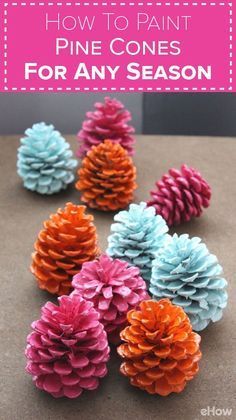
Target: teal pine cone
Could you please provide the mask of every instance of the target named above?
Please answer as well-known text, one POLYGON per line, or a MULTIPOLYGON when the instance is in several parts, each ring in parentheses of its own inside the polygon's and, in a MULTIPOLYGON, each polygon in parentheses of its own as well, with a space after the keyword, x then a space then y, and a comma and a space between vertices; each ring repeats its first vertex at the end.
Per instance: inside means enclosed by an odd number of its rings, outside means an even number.
POLYGON ((59 132, 55 130, 53 125, 47 125, 42 122, 34 125, 25 131, 26 137, 21 139, 21 145, 18 150, 18 156, 17 167, 19 176, 23 179, 24 185, 27 189, 43 194, 51 194, 56 193, 65 188, 74 180, 74 176, 73 171, 77 164, 77 160, 73 159, 73 154, 67 141, 63 138, 59 132))
POLYGON ((143 202, 139 204, 131 204, 128 211, 121 211, 115 215, 114 220, 116 223, 112 224, 111 229, 112 234, 108 237, 108 245, 107 254, 114 258, 118 258, 127 262, 131 265, 137 266, 140 270, 141 275, 145 281, 150 281, 151 275, 152 262, 156 258, 159 251, 163 246, 168 237, 168 227, 165 221, 160 215, 156 215, 155 208, 153 207, 147 207, 146 203, 143 202))
POLYGON ((189 317, 195 331, 202 331, 211 321, 215 322, 221 319, 223 311, 227 304, 227 293, 225 289, 227 285, 227 281, 222 277, 222 268, 215 255, 210 254, 205 244, 197 236, 190 239, 187 234, 179 236, 175 234, 153 263, 152 277, 150 284, 150 291, 154 298, 158 300, 164 297, 171 299, 173 303, 182 307, 189 317))

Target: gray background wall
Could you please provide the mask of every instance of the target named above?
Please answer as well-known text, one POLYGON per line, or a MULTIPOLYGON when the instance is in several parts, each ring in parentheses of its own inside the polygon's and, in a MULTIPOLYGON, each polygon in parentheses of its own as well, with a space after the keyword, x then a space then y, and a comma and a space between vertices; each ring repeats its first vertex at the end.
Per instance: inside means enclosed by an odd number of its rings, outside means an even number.
MULTIPOLYGON (((103 101, 105 94, 53 94, 27 94, 23 93, 21 94, 0 94, 0 134, 20 134, 24 132, 26 128, 37 122, 45 121, 47 123, 53 123, 58 130, 64 133, 77 133, 81 126, 82 122, 85 118, 85 114, 88 110, 92 110, 95 101, 103 101)), ((131 111, 133 116, 132 125, 134 125, 137 133, 142 133, 142 94, 118 94, 109 94, 109 96, 114 97, 121 100, 127 108, 131 111)))
MULTIPOLYGON (((137 133, 154 134, 211 135, 226 136, 236 136, 236 95, 223 93, 205 94, 154 94, 150 93, 140 94, 124 94, 110 93, 109 96, 119 98, 132 113, 133 117, 132 123, 135 127, 137 133)), ((95 101, 103 101, 105 94, 53 94, 0 94, 0 134, 22 134, 26 128, 37 122, 43 121, 54 124, 57 129, 63 133, 77 133, 85 117, 86 111, 94 109, 93 105, 95 101)))
POLYGON ((236 136, 236 95, 231 93, 213 93, 209 94, 203 93, 187 93, 162 94, 144 93, 143 110, 143 133, 150 134, 156 133, 161 134, 188 135, 231 136, 236 136))

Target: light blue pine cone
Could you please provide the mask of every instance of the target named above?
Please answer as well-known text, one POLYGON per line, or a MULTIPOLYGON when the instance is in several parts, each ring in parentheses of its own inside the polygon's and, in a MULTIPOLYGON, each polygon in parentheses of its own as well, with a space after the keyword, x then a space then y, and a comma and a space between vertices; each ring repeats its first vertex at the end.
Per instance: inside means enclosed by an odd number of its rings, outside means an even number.
POLYGON ((111 229, 112 234, 108 238, 108 246, 107 253, 112 257, 127 261, 131 265, 139 267, 142 276, 146 281, 150 281, 151 275, 152 262, 162 247, 169 236, 166 232, 168 232, 168 227, 164 219, 160 216, 156 214, 154 207, 147 207, 146 203, 142 202, 139 204, 131 204, 128 211, 121 211, 115 215, 114 220, 116 223, 112 224, 111 229))
POLYGON ((222 268, 218 262, 217 257, 209 252, 205 244, 197 236, 190 239, 187 234, 179 236, 175 234, 153 263, 152 277, 150 284, 150 291, 154 298, 158 300, 164 297, 171 299, 173 303, 182 307, 188 315, 195 331, 202 331, 211 321, 215 322, 221 319, 223 313, 223 309, 227 306, 227 293, 225 289, 227 285, 227 281, 222 277, 222 268))
POLYGON ((34 125, 25 131, 26 137, 21 139, 21 145, 18 150, 18 156, 17 167, 19 176, 23 179, 24 185, 27 189, 43 194, 51 194, 56 193, 65 188, 74 180, 74 176, 73 171, 77 164, 77 160, 73 159, 73 154, 67 141, 63 138, 59 132, 55 130, 53 125, 47 125, 42 122, 34 125))

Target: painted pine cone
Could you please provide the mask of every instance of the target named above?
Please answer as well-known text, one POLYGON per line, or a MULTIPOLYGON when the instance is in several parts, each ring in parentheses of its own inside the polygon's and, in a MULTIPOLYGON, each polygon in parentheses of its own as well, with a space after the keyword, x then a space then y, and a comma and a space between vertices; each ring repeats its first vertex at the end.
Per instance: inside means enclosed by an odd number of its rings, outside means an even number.
POLYGON ((72 289, 71 283, 73 276, 79 272, 83 263, 94 259, 99 253, 97 242, 97 238, 96 229, 93 223, 93 216, 85 214, 85 206, 77 206, 71 203, 67 203, 64 209, 59 208, 57 213, 51 215, 49 220, 44 222, 44 227, 40 232, 34 246, 36 251, 32 254, 32 261, 31 270, 38 282, 39 287, 53 294, 62 295, 70 293, 72 289))
POLYGON ((76 188, 81 191, 82 195, 81 200, 90 207, 105 211, 113 211, 125 208, 134 199, 134 191, 137 187, 136 182, 136 169, 131 159, 123 148, 118 144, 113 144, 110 140, 106 140, 97 146, 92 148, 82 162, 82 167, 78 170, 79 179, 76 184, 76 188))
POLYGON ((203 208, 210 207, 211 189, 208 183, 204 180, 199 172, 194 169, 189 167, 186 165, 182 165, 181 170, 174 169, 170 169, 168 174, 164 175, 161 180, 156 183, 157 188, 151 191, 152 199, 148 203, 149 206, 154 206, 157 214, 160 214, 167 222, 168 226, 177 225, 183 222, 187 222, 193 217, 198 217, 202 214, 203 208))
POLYGON ((222 268, 218 262, 217 257, 209 252, 205 244, 201 243, 201 239, 196 237, 190 239, 187 234, 179 236, 175 234, 172 239, 161 252, 153 264, 153 269, 151 281, 150 290, 154 298, 159 299, 166 297, 172 300, 173 303, 182 307, 189 317, 194 330, 199 331, 204 329, 211 321, 215 322, 221 319, 223 311, 227 304, 227 294, 225 290, 227 282, 222 276, 222 268))
POLYGON ((28 360, 27 362, 26 371, 33 376, 33 380, 36 386, 57 398, 65 396, 69 398, 76 398, 85 390, 93 390, 97 388, 99 384, 99 379, 105 376, 107 372, 106 364, 109 358, 109 348, 106 333, 103 326, 99 321, 99 315, 94 309, 91 302, 87 302, 79 296, 64 296, 58 299, 59 306, 48 301, 43 307, 40 319, 32 323, 33 332, 27 337, 27 345, 25 353, 28 360))
POLYGON ((112 142, 120 144, 127 151, 130 156, 134 155, 134 150, 133 146, 135 141, 133 135, 134 131, 135 131, 133 127, 127 124, 132 118, 130 112, 124 108, 124 106, 120 101, 106 97, 104 103, 95 103, 95 111, 86 113, 88 120, 84 121, 82 129, 78 134, 79 148, 77 153, 80 158, 83 158, 92 146, 96 146, 108 138, 112 140, 112 142))
POLYGON ((75 289, 73 293, 80 294, 83 298, 92 302, 95 308, 100 315, 100 320, 103 324, 108 335, 109 341, 115 344, 119 341, 119 333, 127 323, 126 315, 129 310, 136 307, 141 301, 148 298, 149 296, 146 290, 146 284, 139 274, 139 269, 135 267, 131 267, 125 262, 118 259, 113 259, 104 254, 97 260, 89 262, 83 264, 81 271, 74 278, 72 284, 75 289))
POLYGON ((165 241, 168 240, 169 235, 167 235, 168 228, 164 219, 160 216, 155 214, 155 209, 152 207, 147 207, 146 203, 142 202, 139 204, 131 204, 128 211, 122 211, 115 215, 114 219, 115 223, 111 225, 111 234, 108 238, 108 246, 107 253, 112 257, 127 261, 129 264, 139 267, 141 276, 147 281, 150 281, 151 275, 152 263, 160 249, 164 246, 165 241))
POLYGON ((23 179, 24 185, 27 189, 43 194, 51 194, 56 193, 65 188, 74 180, 74 175, 73 170, 77 165, 77 161, 73 158, 73 154, 68 143, 61 135, 58 131, 55 130, 53 125, 47 125, 44 123, 39 123, 30 128, 25 131, 26 137, 21 139, 21 145, 18 150, 18 157, 17 166, 19 176, 23 179))
POLYGON ((173 392, 179 393, 185 388, 187 381, 192 380, 199 370, 198 363, 201 357, 201 353, 199 348, 200 338, 198 334, 193 332, 189 319, 181 307, 172 305, 168 299, 164 299, 158 302, 150 300, 144 301, 140 304, 140 310, 131 310, 128 314, 128 321, 130 325, 121 332, 121 338, 125 343, 118 347, 118 353, 124 360, 120 369, 122 374, 130 378, 130 383, 135 386, 144 390, 151 394, 157 394, 166 396, 173 392))

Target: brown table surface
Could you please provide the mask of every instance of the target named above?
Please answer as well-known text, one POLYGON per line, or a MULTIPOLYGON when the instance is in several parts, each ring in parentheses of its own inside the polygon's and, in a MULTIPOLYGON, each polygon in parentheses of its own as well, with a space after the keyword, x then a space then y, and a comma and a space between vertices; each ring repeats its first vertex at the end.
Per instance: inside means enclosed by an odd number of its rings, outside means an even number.
MULTIPOLYGON (((225 408, 233 408, 231 419, 236 418, 235 394, 235 340, 236 332, 235 309, 235 263, 236 231, 235 227, 236 207, 235 203, 236 189, 235 175, 236 139, 215 138, 140 136, 137 139, 135 161, 137 166, 139 187, 136 193, 136 202, 147 199, 155 181, 171 167, 178 167, 185 162, 199 169, 211 185, 213 192, 211 207, 205 211, 202 217, 172 230, 201 237, 212 252, 216 254, 224 268, 225 276, 229 282, 229 304, 221 321, 207 328, 202 334, 202 349, 203 355, 198 376, 189 383, 182 394, 166 397, 152 396, 130 386, 127 379, 119 374, 120 358, 113 352, 109 366, 109 374, 102 381, 100 388, 93 392, 84 392, 82 396, 76 400, 62 399, 58 400, 35 388, 30 377, 24 370, 25 365, 24 350, 26 337, 30 330, 30 323, 40 315, 40 308, 50 297, 47 293, 39 290, 34 279, 29 271, 30 257, 36 236, 42 225, 43 220, 48 218, 49 214, 68 201, 79 203, 79 194, 72 185, 67 191, 53 196, 42 196, 25 190, 16 173, 16 151, 20 139, 16 137, 0 137, 1 175, 0 179, 1 235, 1 254, 0 329, 1 333, 0 372, 0 420, 78 419, 83 420, 100 419, 126 420, 161 419, 202 419, 201 410, 208 407, 225 408)), ((108 235, 113 215, 93 211, 99 235, 101 249, 106 249, 108 235)), ((67 136, 74 150, 76 148, 76 137, 67 136)))

